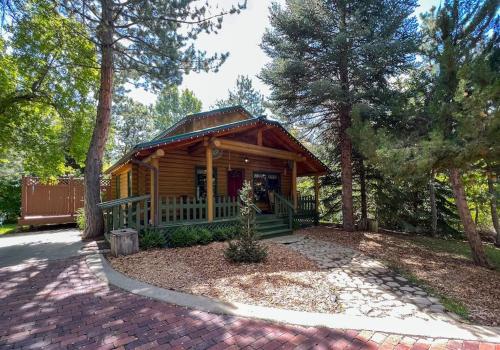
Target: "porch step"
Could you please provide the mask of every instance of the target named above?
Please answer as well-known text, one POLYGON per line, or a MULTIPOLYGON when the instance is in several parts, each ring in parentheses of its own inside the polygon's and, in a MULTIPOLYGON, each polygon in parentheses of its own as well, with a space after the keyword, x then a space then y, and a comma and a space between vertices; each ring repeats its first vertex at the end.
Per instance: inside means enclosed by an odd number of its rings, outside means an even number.
POLYGON ((287 218, 278 217, 272 214, 265 215, 258 215, 256 218, 256 230, 261 238, 266 238, 284 235, 288 235, 292 233, 292 231, 289 227, 287 218))

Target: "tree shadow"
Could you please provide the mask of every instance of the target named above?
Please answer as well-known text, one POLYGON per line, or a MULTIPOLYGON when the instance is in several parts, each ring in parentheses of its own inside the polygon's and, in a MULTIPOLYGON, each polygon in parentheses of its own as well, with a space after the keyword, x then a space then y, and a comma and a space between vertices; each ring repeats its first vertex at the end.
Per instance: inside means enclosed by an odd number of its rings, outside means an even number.
POLYGON ((166 349, 178 345, 191 349, 205 349, 220 343, 239 348, 249 345, 264 345, 268 344, 322 348, 345 347, 350 344, 358 348, 368 348, 374 345, 356 338, 358 331, 340 331, 323 328, 288 326, 230 316, 222 316, 171 305, 119 290, 95 278, 88 268, 83 258, 77 257, 69 259, 27 263, 0 268, 0 348, 48 348, 52 346, 63 348, 96 348, 102 345, 130 349, 149 343, 166 349))

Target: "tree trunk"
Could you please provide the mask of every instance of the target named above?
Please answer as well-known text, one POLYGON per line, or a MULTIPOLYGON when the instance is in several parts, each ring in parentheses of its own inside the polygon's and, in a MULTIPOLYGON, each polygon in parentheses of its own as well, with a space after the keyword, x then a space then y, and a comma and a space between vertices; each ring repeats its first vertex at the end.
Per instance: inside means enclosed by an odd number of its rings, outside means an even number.
POLYGON ((434 172, 431 172, 431 178, 429 184, 430 197, 431 215, 431 233, 434 238, 437 234, 437 207, 436 202, 435 181, 434 172))
POLYGON ((361 220, 367 221, 367 196, 366 179, 366 175, 365 166, 363 161, 361 158, 360 165, 360 181, 361 203, 361 220))
POLYGON ((468 239, 471 250, 473 260, 476 265, 490 268, 480 237, 472 220, 471 214, 468 206, 464 188, 459 170, 453 167, 450 171, 450 180, 454 195, 456 204, 461 221, 468 239))
MULTIPOLYGON (((342 199, 342 208, 343 228, 347 231, 354 231, 354 225, 352 187, 352 141, 347 131, 351 126, 351 110, 348 68, 348 43, 345 41, 339 59, 339 74, 343 96, 339 112, 340 122, 341 163, 342 199)), ((345 31, 346 23, 346 9, 342 7, 341 12, 341 24, 340 22, 341 31, 345 31)))
POLYGON ((477 228, 479 216, 479 205, 476 201, 475 206, 475 213, 474 222, 477 228))
POLYGON ((490 198, 490 206, 492 222, 496 233, 495 245, 500 247, 500 229, 498 213, 497 204, 497 196, 496 196, 494 175, 490 172, 487 173, 488 186, 488 190, 490 198))
POLYGON ((101 54, 100 83, 96 120, 86 159, 84 176, 85 186, 85 201, 84 206, 85 210, 86 226, 82 238, 85 239, 96 237, 102 235, 104 230, 104 224, 101 210, 96 206, 100 201, 100 177, 102 166, 102 161, 107 140, 110 123, 112 99, 113 73, 113 33, 110 25, 113 19, 111 0, 101 0, 102 10, 102 16, 99 33, 101 54))

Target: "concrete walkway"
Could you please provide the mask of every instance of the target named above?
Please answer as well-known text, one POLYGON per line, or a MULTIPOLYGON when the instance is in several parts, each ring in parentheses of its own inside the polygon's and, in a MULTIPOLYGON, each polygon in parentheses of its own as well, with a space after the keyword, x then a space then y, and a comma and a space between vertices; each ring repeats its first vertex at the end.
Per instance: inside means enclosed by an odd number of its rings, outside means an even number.
POLYGON ((87 245, 80 239, 80 232, 76 229, 65 229, 44 230, 35 232, 16 233, 0 236, 0 267, 15 265, 28 262, 53 260, 76 256, 87 245))

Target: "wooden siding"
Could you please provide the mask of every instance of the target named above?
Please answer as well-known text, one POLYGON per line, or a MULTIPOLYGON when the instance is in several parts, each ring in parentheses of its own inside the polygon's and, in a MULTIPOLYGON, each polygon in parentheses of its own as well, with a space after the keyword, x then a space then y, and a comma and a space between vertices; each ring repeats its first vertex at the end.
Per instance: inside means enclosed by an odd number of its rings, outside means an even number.
MULTIPOLYGON (((205 157, 204 153, 189 154, 187 149, 179 149, 166 152, 165 156, 159 159, 160 176, 159 183, 159 190, 160 196, 179 196, 184 195, 191 196, 195 196, 196 192, 195 183, 195 171, 196 167, 205 167, 205 157)), ((247 156, 250 162, 244 163, 245 155, 231 152, 231 169, 242 169, 244 172, 245 179, 253 183, 253 172, 265 172, 280 173, 281 192, 286 195, 290 195, 291 187, 291 170, 287 169, 286 174, 283 172, 288 162, 279 160, 262 157, 252 156, 247 156)), ((227 174, 229 163, 229 152, 224 151, 221 157, 214 160, 214 167, 217 168, 217 195, 227 195, 227 174)), ((143 167, 133 168, 138 177, 138 191, 137 195, 149 194, 150 190, 150 170, 143 167)))

